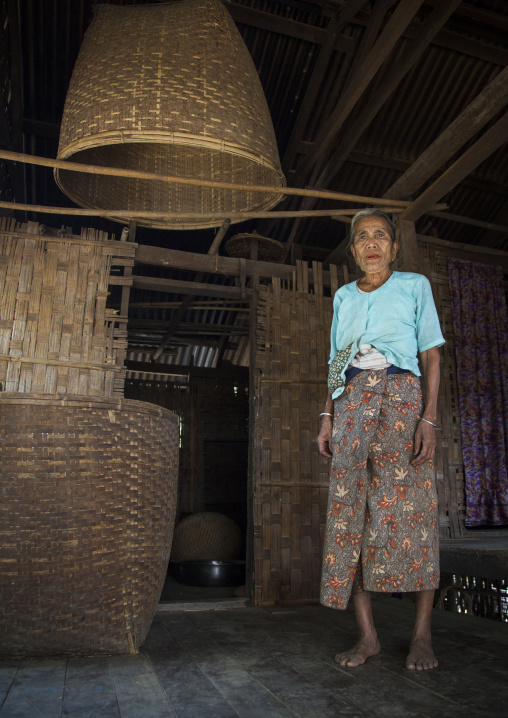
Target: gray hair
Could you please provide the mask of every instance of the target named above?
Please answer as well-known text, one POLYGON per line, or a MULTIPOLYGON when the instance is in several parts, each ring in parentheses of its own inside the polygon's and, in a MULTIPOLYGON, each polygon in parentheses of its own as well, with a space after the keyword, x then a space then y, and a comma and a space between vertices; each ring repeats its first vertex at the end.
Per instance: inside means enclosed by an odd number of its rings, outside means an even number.
POLYGON ((394 225, 390 217, 380 210, 374 207, 370 207, 360 211, 352 217, 349 241, 349 247, 354 243, 354 236, 356 223, 361 219, 368 216, 376 216, 385 220, 389 227, 392 243, 396 241, 394 225))

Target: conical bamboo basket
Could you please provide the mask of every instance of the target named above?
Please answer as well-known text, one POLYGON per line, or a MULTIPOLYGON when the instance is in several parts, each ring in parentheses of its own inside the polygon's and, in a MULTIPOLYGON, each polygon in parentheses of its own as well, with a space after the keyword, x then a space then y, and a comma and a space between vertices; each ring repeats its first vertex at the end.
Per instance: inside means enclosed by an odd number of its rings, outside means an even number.
MULTIPOLYGON (((155 172, 169 175, 276 187, 284 185, 272 123, 261 85, 250 55, 228 11, 219 0, 186 0, 182 2, 139 6, 100 5, 82 44, 68 91, 61 128, 58 158, 89 164, 155 172)), ((283 196, 259 192, 195 187, 148 180, 109 177, 57 169, 55 173, 57 184, 77 205, 104 210, 104 215, 122 222, 110 210, 117 209, 206 213, 271 209, 283 196)), ((145 226, 188 229, 216 226, 222 221, 209 218, 172 220, 161 218, 138 221, 145 226)))

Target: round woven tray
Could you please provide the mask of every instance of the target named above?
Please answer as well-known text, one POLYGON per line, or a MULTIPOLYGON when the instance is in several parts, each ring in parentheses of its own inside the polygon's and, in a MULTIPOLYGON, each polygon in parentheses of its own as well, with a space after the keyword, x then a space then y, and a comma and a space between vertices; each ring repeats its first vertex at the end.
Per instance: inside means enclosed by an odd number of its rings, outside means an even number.
POLYGON ((161 594, 169 558, 176 505, 179 429, 178 417, 170 411, 144 402, 69 396, 59 399, 54 396, 0 393, 0 443, 3 452, 0 467, 0 558, 1 652, 3 656, 53 654, 134 653, 145 639, 161 594))
POLYGON ((257 239, 258 243, 258 249, 257 258, 262 261, 273 262, 275 263, 280 262, 284 259, 286 252, 285 246, 281 242, 253 233, 245 233, 235 235, 226 241, 224 249, 232 257, 245 258, 249 258, 252 244, 252 240, 257 239))
MULTIPOLYGON (((284 184, 272 122, 255 66, 230 14, 220 0, 187 0, 180 2, 138 6, 97 5, 94 19, 85 36, 71 79, 62 120, 58 158, 84 163, 202 179, 278 187, 284 184)), ((108 210, 114 209, 185 212, 218 212, 271 209, 283 196, 266 193, 203 188, 147 180, 120 178, 59 170, 54 173, 60 188, 80 206, 105 209, 105 215, 118 220, 108 210)), ((223 220, 154 218, 137 222, 148 226, 190 228, 217 226, 223 220)))

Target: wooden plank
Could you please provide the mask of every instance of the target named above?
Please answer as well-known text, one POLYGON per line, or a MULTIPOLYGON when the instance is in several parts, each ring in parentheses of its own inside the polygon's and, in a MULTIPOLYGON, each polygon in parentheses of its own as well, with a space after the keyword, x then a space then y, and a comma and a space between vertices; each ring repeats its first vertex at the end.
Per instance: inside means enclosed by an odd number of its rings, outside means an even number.
POLYGON ((411 43, 403 55, 390 69, 378 88, 369 98, 366 104, 352 126, 341 138, 339 146, 327 163, 316 182, 316 186, 326 186, 330 185, 350 153, 382 107, 393 93, 407 74, 420 59, 436 35, 463 0, 450 0, 445 3, 441 3, 422 24, 418 35, 411 43))
MULTIPOLYGON (((135 263, 188 270, 193 271, 239 277, 241 273, 240 259, 220 256, 212 257, 208 255, 139 244, 136 248, 135 263)), ((278 277, 282 279, 291 280, 295 266, 245 259, 246 273, 248 277, 256 276, 265 277, 278 277)), ((323 285, 330 286, 329 272, 323 271, 323 285)))
MULTIPOLYGON (((242 290, 236 287, 192 282, 192 281, 177 280, 134 275, 132 279, 134 288, 143 289, 149 291, 153 291, 183 294, 190 294, 194 296, 200 296, 223 297, 242 301, 242 290)), ((244 290, 247 295, 251 295, 252 289, 244 290)), ((120 284, 123 282, 111 282, 120 284)), ((122 280, 125 278, 117 278, 122 280)))
POLYGON ((455 162, 400 215, 402 219, 415 221, 430 208, 430 205, 441 199, 444 195, 452 189, 465 177, 503 144, 508 138, 508 113, 506 113, 455 162))
POLYGON ((383 195, 387 198, 398 199, 412 195, 429 179, 471 138, 491 119, 505 106, 508 100, 508 66, 498 74, 485 88, 439 136, 383 195))

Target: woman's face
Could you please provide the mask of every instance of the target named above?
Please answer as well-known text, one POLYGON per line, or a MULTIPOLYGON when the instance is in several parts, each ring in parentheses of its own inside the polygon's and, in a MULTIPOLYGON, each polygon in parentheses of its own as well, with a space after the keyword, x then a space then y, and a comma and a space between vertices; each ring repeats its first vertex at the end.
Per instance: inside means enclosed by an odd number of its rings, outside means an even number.
POLYGON ((358 266, 367 274, 382 272, 389 268, 397 253, 398 243, 392 242, 389 225, 384 218, 374 215, 361 218, 356 224, 354 234, 354 241, 351 247, 352 254, 358 266))

